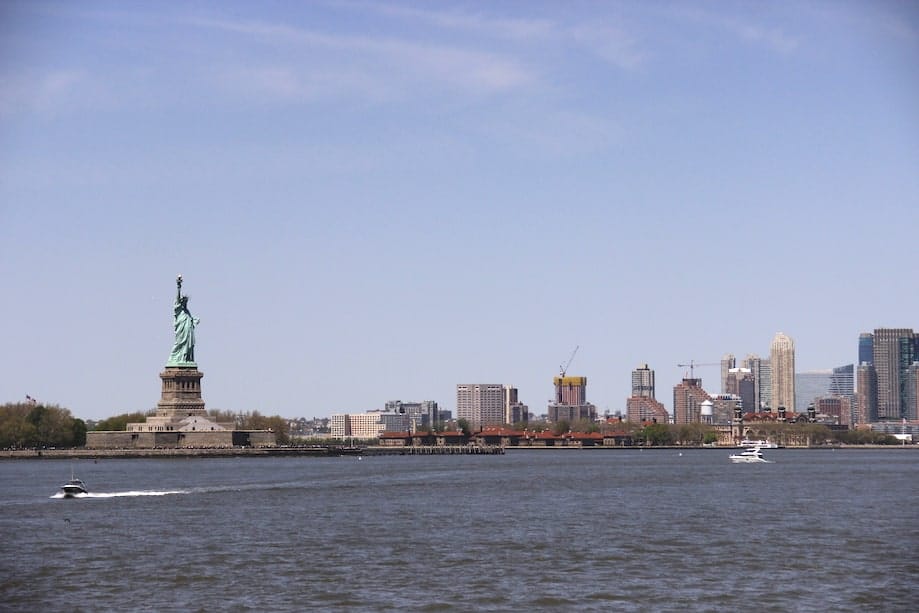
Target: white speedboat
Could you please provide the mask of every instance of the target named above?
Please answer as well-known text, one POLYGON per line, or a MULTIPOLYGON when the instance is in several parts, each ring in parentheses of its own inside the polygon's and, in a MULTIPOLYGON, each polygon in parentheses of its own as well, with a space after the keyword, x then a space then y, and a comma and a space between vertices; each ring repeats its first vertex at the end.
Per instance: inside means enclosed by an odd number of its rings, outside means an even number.
POLYGON ((732 463, 773 463, 763 457, 760 446, 750 448, 746 449, 739 454, 733 454, 729 456, 732 463))
POLYGON ((83 481, 75 477, 72 472, 71 478, 68 482, 61 486, 61 494, 66 498, 72 498, 82 494, 87 494, 88 491, 83 481))

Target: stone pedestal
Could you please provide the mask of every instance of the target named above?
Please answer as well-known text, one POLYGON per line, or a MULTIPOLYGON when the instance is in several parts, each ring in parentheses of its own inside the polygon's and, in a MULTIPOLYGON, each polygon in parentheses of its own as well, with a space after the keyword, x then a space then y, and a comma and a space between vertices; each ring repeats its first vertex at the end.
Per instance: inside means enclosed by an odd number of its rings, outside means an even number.
POLYGON ((154 445, 205 446, 231 446, 234 423, 217 422, 207 416, 201 390, 201 380, 204 376, 193 363, 185 366, 168 366, 160 375, 162 383, 161 397, 154 415, 148 416, 144 422, 132 423, 127 424, 127 431, 139 433, 155 433, 162 441, 154 441, 154 445))
POLYGON ((195 367, 168 367, 159 375, 162 381, 161 398, 157 405, 156 417, 170 418, 172 419, 193 416, 204 416, 206 412, 201 390, 201 381, 203 374, 195 367))

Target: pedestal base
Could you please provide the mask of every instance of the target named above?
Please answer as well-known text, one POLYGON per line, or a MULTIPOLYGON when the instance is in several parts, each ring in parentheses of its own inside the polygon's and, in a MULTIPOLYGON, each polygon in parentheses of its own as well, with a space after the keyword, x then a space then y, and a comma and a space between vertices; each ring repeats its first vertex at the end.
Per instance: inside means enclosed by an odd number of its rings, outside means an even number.
POLYGON ((203 374, 195 367, 179 367, 167 366, 165 370, 159 375, 162 381, 161 398, 157 405, 157 417, 181 418, 185 417, 205 414, 205 404, 202 398, 201 387, 201 381, 203 374))

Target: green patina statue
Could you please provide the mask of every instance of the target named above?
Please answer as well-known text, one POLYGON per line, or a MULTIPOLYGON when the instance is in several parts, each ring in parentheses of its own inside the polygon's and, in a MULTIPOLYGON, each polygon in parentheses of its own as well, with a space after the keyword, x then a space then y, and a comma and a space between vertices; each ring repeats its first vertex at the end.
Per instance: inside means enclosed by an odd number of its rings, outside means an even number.
POLYGON ((176 301, 174 305, 174 326, 175 338, 174 345, 166 366, 196 366, 194 355, 195 335, 195 328, 200 320, 193 317, 188 308, 188 296, 183 296, 181 291, 182 281, 182 275, 177 276, 177 290, 176 301))

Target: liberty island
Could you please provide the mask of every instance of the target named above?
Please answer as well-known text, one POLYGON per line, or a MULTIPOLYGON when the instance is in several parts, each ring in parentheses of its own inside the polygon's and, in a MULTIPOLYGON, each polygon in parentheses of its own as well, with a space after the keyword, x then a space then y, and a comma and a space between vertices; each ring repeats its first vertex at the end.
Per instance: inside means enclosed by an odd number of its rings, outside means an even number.
POLYGON ((125 431, 92 431, 87 433, 86 448, 91 449, 219 448, 242 447, 270 447, 275 445, 275 434, 267 430, 237 430, 234 422, 219 422, 208 416, 202 396, 201 381, 203 375, 195 360, 195 329, 200 320, 192 316, 188 303, 190 298, 182 293, 183 279, 181 273, 176 279, 177 289, 173 312, 174 343, 164 370, 159 376, 161 380, 161 396, 154 415, 148 416, 144 422, 128 423, 125 431))

